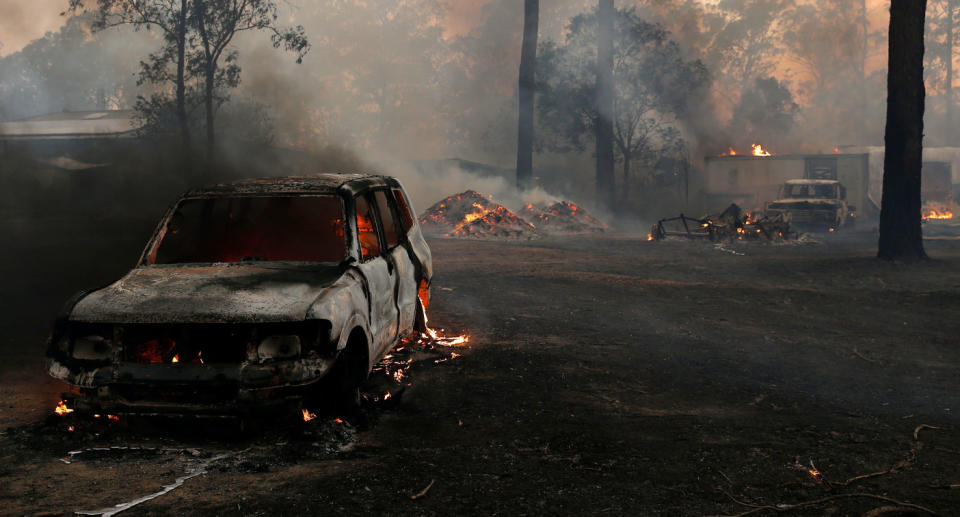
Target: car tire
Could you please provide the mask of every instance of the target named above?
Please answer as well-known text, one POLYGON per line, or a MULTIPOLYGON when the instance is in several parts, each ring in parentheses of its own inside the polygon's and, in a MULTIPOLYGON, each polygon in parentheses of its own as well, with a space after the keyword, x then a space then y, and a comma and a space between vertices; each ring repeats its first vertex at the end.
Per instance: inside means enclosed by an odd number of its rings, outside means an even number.
POLYGON ((329 399, 333 406, 333 410, 339 413, 348 414, 356 412, 359 408, 361 403, 360 388, 367 376, 368 370, 366 355, 364 354, 366 345, 362 343, 351 343, 340 354, 329 377, 330 382, 328 386, 329 399))

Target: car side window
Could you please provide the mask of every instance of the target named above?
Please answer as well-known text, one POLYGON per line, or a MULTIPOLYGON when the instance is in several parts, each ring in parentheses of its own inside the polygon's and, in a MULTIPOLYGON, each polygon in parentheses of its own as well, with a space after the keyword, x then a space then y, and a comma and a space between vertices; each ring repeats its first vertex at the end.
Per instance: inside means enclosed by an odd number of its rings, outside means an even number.
POLYGON ((404 192, 399 189, 392 189, 392 191, 401 220, 404 233, 409 232, 413 225, 414 217, 408 201, 404 192))
POLYGON ((391 249, 399 243, 399 236, 400 226, 397 220, 397 217, 393 208, 389 202, 386 191, 382 190, 378 190, 374 192, 374 197, 376 204, 388 249, 391 249))
POLYGON ((355 198, 357 228, 362 260, 366 261, 380 255, 381 251, 380 239, 376 225, 376 218, 371 205, 366 196, 360 195, 355 198))

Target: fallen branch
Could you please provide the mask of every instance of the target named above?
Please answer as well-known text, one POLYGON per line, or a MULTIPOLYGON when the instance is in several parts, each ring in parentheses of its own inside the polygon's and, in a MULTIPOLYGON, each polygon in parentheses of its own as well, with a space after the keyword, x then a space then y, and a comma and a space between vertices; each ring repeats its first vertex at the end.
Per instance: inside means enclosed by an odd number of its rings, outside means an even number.
POLYGON ((859 517, 876 517, 880 515, 892 513, 901 514, 906 510, 910 509, 902 506, 882 506, 868 511, 859 517))
POLYGON ((865 356, 855 347, 852 350, 853 354, 862 359, 869 362, 873 363, 877 363, 878 361, 874 359, 871 359, 865 356))
MULTIPOLYGON (((175 479, 173 483, 166 485, 159 491, 133 500, 125 503, 119 503, 112 507, 104 508, 96 510, 81 510, 73 513, 80 515, 110 517, 145 502, 149 501, 166 494, 183 485, 187 480, 207 473, 207 468, 221 460, 238 455, 246 451, 246 450, 236 452, 220 454, 204 461, 194 468, 188 470, 186 474, 175 479)), ((84 451, 77 451, 78 454, 84 451)))
POLYGON ((723 493, 734 502, 742 506, 751 508, 752 509, 738 514, 723 516, 726 517, 742 517, 755 514, 764 511, 772 511, 782 513, 792 511, 841 499, 860 498, 872 499, 881 501, 908 509, 919 511, 931 515, 939 515, 934 511, 925 507, 909 503, 902 502, 888 497, 875 494, 865 493, 837 494, 817 499, 794 504, 762 505, 757 505, 737 500, 732 494, 724 490, 723 493))
POLYGON ((431 489, 435 482, 436 481, 432 479, 428 485, 422 490, 416 494, 415 494, 411 496, 411 500, 416 500, 425 496, 430 489, 431 489))
MULTIPOLYGON (((912 466, 916 461, 918 452, 922 445, 919 439, 919 432, 923 429, 939 429, 936 427, 925 424, 921 424, 916 427, 913 433, 914 439, 917 443, 909 450, 909 457, 895 464, 886 470, 855 476, 843 481, 832 481, 828 482, 822 474, 818 471, 815 475, 813 471, 809 471, 814 478, 829 490, 831 486, 848 486, 855 482, 891 474, 912 466)), ((811 466, 816 470, 813 464, 811 459, 811 466)))
POLYGON ((929 425, 925 424, 921 424, 916 427, 913 433, 914 440, 919 440, 918 435, 919 435, 919 431, 923 429, 929 429, 936 430, 940 428, 929 425))

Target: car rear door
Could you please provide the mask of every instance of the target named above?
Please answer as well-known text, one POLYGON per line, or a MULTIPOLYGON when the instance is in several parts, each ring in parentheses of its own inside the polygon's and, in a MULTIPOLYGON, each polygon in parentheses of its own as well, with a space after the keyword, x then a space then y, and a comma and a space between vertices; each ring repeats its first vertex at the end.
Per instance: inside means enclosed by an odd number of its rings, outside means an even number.
POLYGON ((374 198, 386 242, 386 252, 385 257, 392 268, 392 275, 395 281, 395 300, 398 312, 398 322, 397 335, 403 337, 413 330, 416 309, 417 284, 415 268, 408 250, 402 245, 404 228, 392 195, 388 189, 374 191, 374 198))
POLYGON ((396 337, 398 321, 398 313, 395 297, 396 283, 395 268, 392 263, 392 259, 388 258, 382 228, 374 206, 375 202, 372 195, 368 193, 355 196, 357 236, 362 259, 358 267, 366 279, 369 292, 370 314, 370 331, 375 341, 374 346, 379 357, 394 341, 396 337))

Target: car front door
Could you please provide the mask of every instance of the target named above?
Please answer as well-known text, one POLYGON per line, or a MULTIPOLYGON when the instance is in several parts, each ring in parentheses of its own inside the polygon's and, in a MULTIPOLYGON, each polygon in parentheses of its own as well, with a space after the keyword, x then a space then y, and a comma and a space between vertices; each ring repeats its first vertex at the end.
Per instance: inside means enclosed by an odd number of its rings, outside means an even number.
POLYGON ((383 233, 370 194, 360 194, 355 199, 357 235, 361 256, 359 268, 367 282, 370 311, 370 331, 375 341, 374 348, 379 356, 385 349, 393 344, 397 332, 398 314, 395 299, 395 288, 396 284, 393 266, 386 255, 383 233))
POLYGON ((393 197, 388 190, 376 190, 373 195, 379 215, 387 247, 386 257, 388 264, 392 266, 392 275, 395 281, 395 300, 398 312, 398 324, 397 335, 406 336, 413 328, 416 311, 417 282, 414 264, 411 259, 410 253, 402 244, 404 233, 404 228, 397 211, 393 197))

